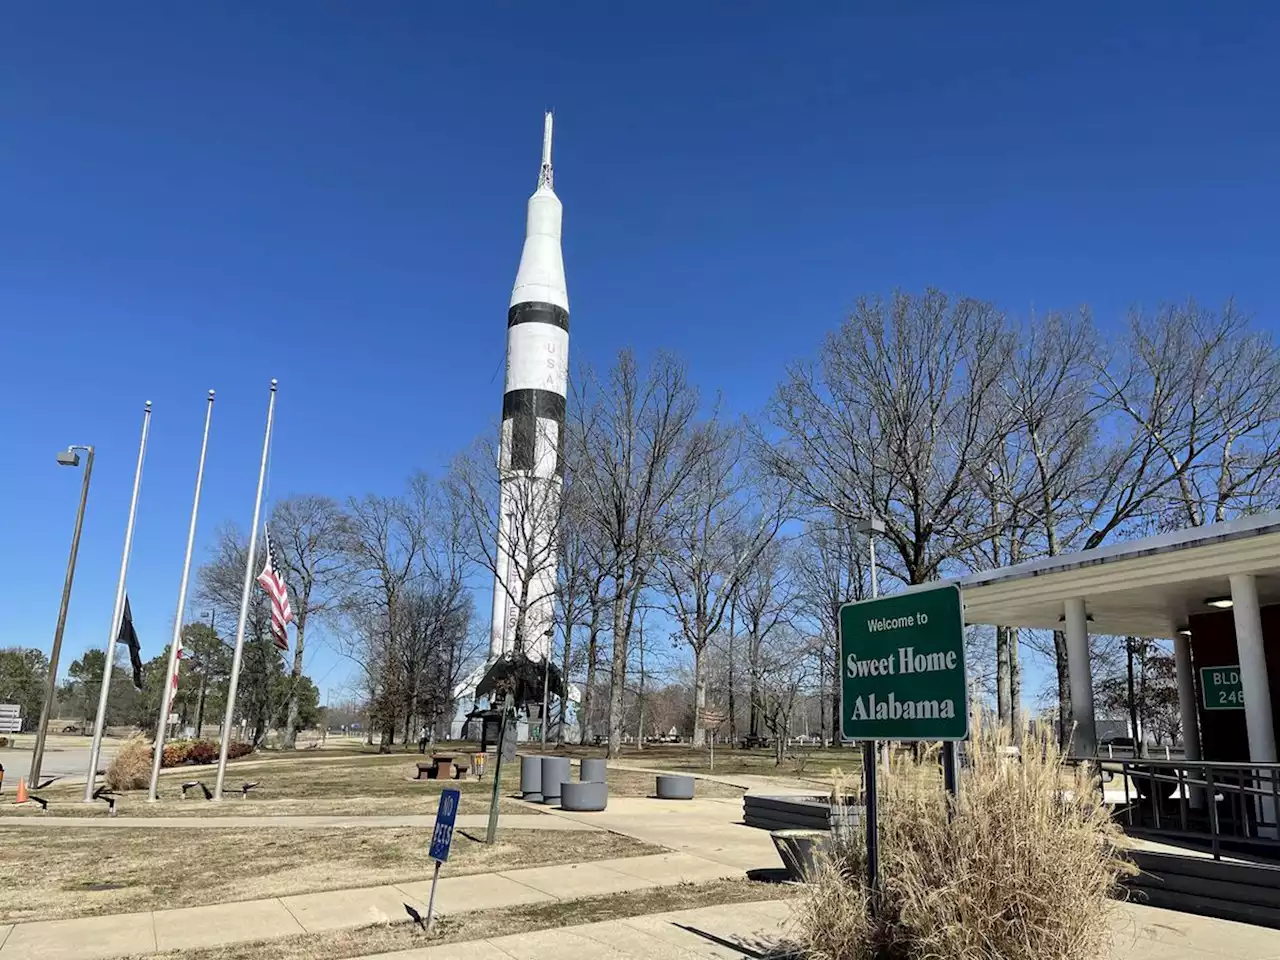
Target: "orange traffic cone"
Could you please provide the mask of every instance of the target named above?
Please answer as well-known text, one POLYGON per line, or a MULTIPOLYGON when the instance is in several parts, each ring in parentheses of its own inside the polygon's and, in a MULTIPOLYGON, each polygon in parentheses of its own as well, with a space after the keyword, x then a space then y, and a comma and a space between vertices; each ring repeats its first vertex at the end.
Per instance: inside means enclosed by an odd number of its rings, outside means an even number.
POLYGON ((16 800, 17 805, 27 802, 29 798, 27 789, 24 778, 20 778, 17 789, 16 800))

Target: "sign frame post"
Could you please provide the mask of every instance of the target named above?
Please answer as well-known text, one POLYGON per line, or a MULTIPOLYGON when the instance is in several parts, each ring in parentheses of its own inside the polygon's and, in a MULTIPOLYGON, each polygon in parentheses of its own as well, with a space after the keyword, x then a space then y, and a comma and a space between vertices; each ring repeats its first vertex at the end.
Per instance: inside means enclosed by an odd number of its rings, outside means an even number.
POLYGON ((873 913, 879 885, 877 750, 880 741, 943 741, 944 782, 952 797, 958 792, 957 743, 969 737, 969 689, 964 647, 963 597, 957 584, 945 584, 842 605, 839 616, 841 713, 841 738, 859 743, 863 754, 866 827, 867 879, 873 913))
POLYGON ((496 755, 489 816, 486 835, 486 844, 492 845, 496 840, 498 824, 500 796, 500 784, 504 753, 507 740, 509 722, 513 718, 514 708, 514 699, 512 693, 507 693, 504 700, 499 730, 499 737, 496 755))
POLYGON ((455 788, 445 788, 441 793, 428 856, 435 861, 424 929, 429 933, 433 917, 435 893, 442 865, 448 860, 460 798, 460 791, 455 788))

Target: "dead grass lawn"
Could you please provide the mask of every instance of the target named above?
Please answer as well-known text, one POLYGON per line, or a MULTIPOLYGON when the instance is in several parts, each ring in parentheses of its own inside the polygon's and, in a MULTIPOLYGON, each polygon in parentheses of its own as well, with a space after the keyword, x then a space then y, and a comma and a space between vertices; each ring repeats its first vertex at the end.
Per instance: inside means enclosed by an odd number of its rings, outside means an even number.
MULTIPOLYGON (((441 789, 447 785, 461 790, 460 814, 487 814, 493 781, 416 781, 417 756, 367 756, 332 759, 317 750, 241 770, 229 765, 221 804, 207 802, 198 788, 192 788, 184 800, 180 785, 187 780, 201 780, 212 790, 216 775, 215 765, 190 767, 165 772, 160 781, 160 802, 148 803, 146 790, 126 791, 118 799, 118 812, 121 817, 359 815, 434 814, 441 789), (240 785, 251 780, 259 782, 246 799, 241 799, 240 785)), ((82 801, 83 786, 55 784, 39 793, 51 803, 47 816, 76 817, 105 815, 105 804, 86 805, 82 801)), ((0 804, 0 824, 5 816, 41 816, 33 805, 22 808, 0 804)), ((518 765, 505 765, 503 772, 504 794, 518 789, 518 765)), ((499 810, 503 813, 530 812, 504 800, 499 810)))
MULTIPOLYGON (((47 830, 0 828, 0 920, 5 922, 63 918, 172 908, 427 879, 432 875, 427 853, 430 829, 221 829, 169 831, 64 827, 47 830)), ((502 832, 493 848, 477 840, 482 831, 456 832, 448 867, 450 876, 657 853, 663 849, 608 832, 559 832, 511 829, 502 832)))

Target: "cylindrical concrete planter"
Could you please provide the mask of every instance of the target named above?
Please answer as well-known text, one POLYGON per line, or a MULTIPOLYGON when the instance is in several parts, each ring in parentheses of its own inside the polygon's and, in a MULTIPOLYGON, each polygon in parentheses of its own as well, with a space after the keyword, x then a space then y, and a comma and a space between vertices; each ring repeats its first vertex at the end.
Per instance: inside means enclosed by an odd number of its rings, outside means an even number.
POLYGON ((694 778, 687 776, 661 775, 656 777, 656 795, 658 799, 689 800, 694 798, 694 778))
POLYGON ((605 810, 607 802, 607 784, 601 781, 590 781, 586 782, 566 782, 561 785, 560 809, 567 811, 592 812, 605 810))
POLYGON ((542 763, 543 757, 535 755, 526 755, 521 757, 520 787, 523 800, 534 802, 541 802, 543 798, 542 793, 542 763))
POLYGON ((561 785, 570 779, 570 766, 568 757, 541 757, 541 780, 542 802, 546 804, 558 804, 561 796, 561 785))
POLYGON ((819 859, 826 854, 829 848, 831 837, 828 831, 805 829, 785 829, 771 831, 771 837, 787 871, 789 880, 809 883, 817 877, 819 859))
POLYGON ((606 759, 582 759, 580 767, 580 782, 591 782, 606 783, 607 763, 606 759))

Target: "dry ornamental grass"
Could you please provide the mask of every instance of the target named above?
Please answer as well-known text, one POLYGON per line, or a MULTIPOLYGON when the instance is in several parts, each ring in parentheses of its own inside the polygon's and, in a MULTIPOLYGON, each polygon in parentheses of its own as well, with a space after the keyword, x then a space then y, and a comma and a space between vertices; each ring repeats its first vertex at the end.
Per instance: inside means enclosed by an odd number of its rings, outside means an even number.
POLYGON ((796 934, 808 957, 818 960, 1093 960, 1102 953, 1108 933, 1107 917, 1120 877, 1134 871, 1120 850, 1121 835, 1085 771, 1064 766, 1051 731, 1044 727, 1025 737, 1022 761, 1007 756, 1008 736, 994 726, 974 724, 977 732, 969 749, 971 765, 964 773, 959 800, 953 803, 942 789, 935 754, 916 762, 904 753, 880 779, 880 894, 875 918, 869 915, 864 878, 864 850, 860 837, 844 838, 797 911, 796 934))

